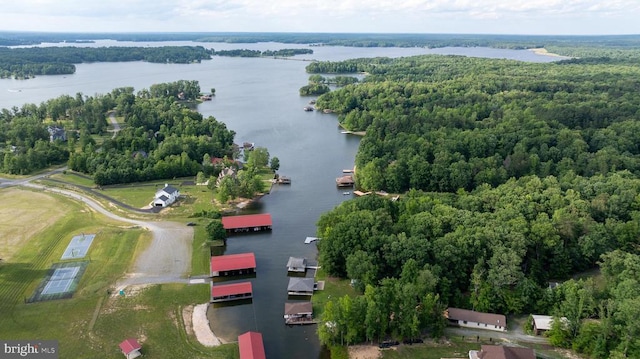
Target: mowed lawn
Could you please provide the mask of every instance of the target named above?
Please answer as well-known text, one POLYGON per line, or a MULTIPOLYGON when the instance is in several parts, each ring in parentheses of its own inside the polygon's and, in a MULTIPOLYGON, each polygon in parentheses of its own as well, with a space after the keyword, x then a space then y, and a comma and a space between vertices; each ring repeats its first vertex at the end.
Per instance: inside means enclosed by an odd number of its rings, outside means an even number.
POLYGON ((138 338, 143 344, 143 352, 146 358, 238 358, 237 345, 233 344, 214 348, 207 348, 199 344, 193 335, 187 332, 181 314, 184 306, 208 302, 209 287, 205 285, 154 285, 136 293, 126 292, 123 297, 113 292, 113 285, 130 267, 136 255, 150 243, 150 236, 144 230, 110 220, 65 197, 45 193, 14 189, 4 189, 0 192, 7 201, 3 202, 0 226, 0 238, 11 245, 1 246, 3 259, 0 264, 0 339, 59 339, 61 358, 120 358, 118 343, 128 337, 138 338), (91 260, 73 298, 45 302, 25 303, 45 276, 52 263, 60 262, 60 258, 73 235, 96 233, 96 236, 85 260, 91 260))

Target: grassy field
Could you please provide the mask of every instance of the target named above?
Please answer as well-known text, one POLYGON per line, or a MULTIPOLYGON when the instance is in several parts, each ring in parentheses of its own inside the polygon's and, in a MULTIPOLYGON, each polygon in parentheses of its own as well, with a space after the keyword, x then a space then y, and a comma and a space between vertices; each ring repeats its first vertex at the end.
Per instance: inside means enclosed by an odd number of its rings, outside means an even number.
POLYGON ((150 243, 150 236, 142 230, 113 222, 64 197, 15 189, 2 189, 0 193, 12 201, 12 214, 20 213, 19 222, 14 215, 1 216, 12 218, 14 223, 6 218, 0 227, 0 238, 8 238, 9 234, 19 232, 20 222, 33 224, 29 236, 11 240, 11 255, 0 261, 0 339, 56 339, 60 341, 60 358, 116 358, 121 356, 117 343, 128 337, 137 337, 143 344, 143 352, 146 358, 238 358, 237 345, 233 344, 214 348, 207 348, 199 344, 193 335, 187 332, 181 314, 184 306, 208 302, 208 287, 204 285, 154 285, 136 293, 126 292, 125 296, 113 295, 113 284, 131 266, 133 258, 150 243), (31 296, 46 274, 52 263, 58 262, 72 236, 81 233, 95 233, 96 237, 86 259, 91 260, 72 299, 25 304, 25 299, 31 296))
POLYGON ((321 267, 316 274, 316 281, 325 281, 325 285, 324 290, 315 292, 312 298, 314 318, 320 318, 323 312, 324 307, 329 300, 335 300, 345 295, 353 296, 357 295, 356 291, 350 286, 349 280, 336 278, 328 276, 321 267))
POLYGON ((406 345, 402 345, 381 351, 383 359, 430 359, 453 358, 469 358, 468 350, 480 350, 480 344, 467 342, 459 340, 450 340, 444 343, 439 343, 427 341, 423 344, 406 345))

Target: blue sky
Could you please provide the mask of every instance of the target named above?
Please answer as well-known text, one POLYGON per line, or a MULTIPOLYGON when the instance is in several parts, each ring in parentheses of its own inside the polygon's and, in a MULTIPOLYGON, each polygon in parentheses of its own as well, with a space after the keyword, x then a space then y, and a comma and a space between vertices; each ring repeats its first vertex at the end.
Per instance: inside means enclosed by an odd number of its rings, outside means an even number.
POLYGON ((304 0, 111 0, 0 0, 0 30, 16 31, 97 32, 201 32, 366 32, 389 33, 466 33, 569 35, 612 34, 639 34, 640 30, 637 18, 640 14, 640 0, 304 0))

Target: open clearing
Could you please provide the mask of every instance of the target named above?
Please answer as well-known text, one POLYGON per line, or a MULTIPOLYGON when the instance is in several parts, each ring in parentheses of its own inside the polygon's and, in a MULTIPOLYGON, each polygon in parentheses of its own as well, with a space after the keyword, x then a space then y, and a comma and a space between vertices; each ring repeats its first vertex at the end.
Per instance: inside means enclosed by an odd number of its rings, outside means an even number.
POLYGON ((31 238, 53 224, 68 213, 71 209, 71 207, 51 196, 41 193, 13 188, 2 190, 3 203, 0 209, 0 257, 4 261, 10 261, 17 251, 31 238))

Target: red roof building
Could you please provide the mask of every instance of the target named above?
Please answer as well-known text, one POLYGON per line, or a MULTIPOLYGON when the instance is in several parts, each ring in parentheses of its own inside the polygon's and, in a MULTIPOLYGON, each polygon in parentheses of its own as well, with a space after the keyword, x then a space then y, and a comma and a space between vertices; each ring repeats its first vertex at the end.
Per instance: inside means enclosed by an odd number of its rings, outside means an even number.
POLYGON ((221 285, 212 286, 211 291, 211 302, 219 302, 242 299, 247 299, 252 297, 252 286, 251 282, 243 282, 239 283, 236 283, 221 285))
POLYGON ((130 338, 125 340, 119 344, 120 349, 127 359, 131 359, 136 358, 142 355, 140 352, 141 346, 136 339, 132 338, 130 338))
POLYGON ((271 215, 267 213, 267 214, 242 215, 236 216, 226 216, 221 219, 224 229, 228 232, 252 232, 264 230, 272 230, 272 220, 271 215))
POLYGON ((256 262, 254 253, 243 253, 239 254, 235 254, 218 256, 212 256, 210 265, 212 277, 241 274, 250 274, 255 273, 256 266, 256 262))
POLYGON ((262 334, 257 332, 247 332, 238 336, 238 342, 240 355, 240 359, 266 359, 263 342, 262 334))

